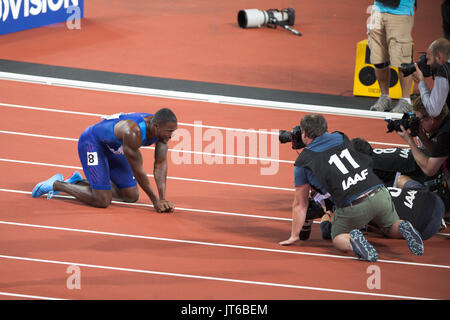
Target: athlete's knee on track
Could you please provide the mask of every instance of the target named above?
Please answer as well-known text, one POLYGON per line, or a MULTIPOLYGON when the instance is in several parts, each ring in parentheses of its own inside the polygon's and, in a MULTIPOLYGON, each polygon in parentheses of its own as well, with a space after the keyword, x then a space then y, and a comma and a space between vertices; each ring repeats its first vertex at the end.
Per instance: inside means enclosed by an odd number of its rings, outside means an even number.
POLYGON ((93 195, 92 200, 92 205, 99 208, 106 208, 111 204, 112 198, 112 194, 110 190, 100 190, 102 191, 97 190, 93 195))
POLYGON ((138 193, 135 195, 131 196, 127 196, 123 198, 123 201, 127 203, 135 203, 137 202, 139 198, 139 194, 138 193))
POLYGON ((133 188, 121 189, 120 192, 120 196, 123 202, 132 203, 134 203, 138 201, 139 197, 139 191, 137 187, 133 188))

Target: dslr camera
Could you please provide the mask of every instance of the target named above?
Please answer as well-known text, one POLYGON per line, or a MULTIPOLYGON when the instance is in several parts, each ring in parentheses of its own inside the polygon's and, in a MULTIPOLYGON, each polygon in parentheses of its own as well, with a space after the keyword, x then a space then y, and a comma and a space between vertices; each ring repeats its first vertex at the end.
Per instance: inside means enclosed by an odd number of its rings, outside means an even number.
POLYGON ((401 131, 400 125, 401 126, 403 126, 406 130, 410 129, 411 135, 413 137, 417 136, 419 131, 419 127, 420 121, 416 116, 414 113, 404 113, 402 119, 393 120, 391 119, 385 119, 386 122, 388 122, 387 127, 388 131, 386 132, 389 133, 395 130, 396 131, 401 131))
MULTIPOLYGON (((417 60, 417 65, 423 74, 424 77, 428 77, 432 76, 432 72, 431 68, 427 63, 427 59, 426 54, 424 54, 420 56, 418 62, 417 60)), ((400 70, 403 74, 406 77, 410 75, 416 71, 416 68, 414 63, 409 63, 411 64, 402 63, 404 64, 401 64, 400 70)))
POLYGON ((441 173, 434 179, 425 181, 424 184, 428 191, 434 192, 441 196, 443 196, 447 194, 449 190, 448 186, 446 182, 445 177, 443 173, 441 173))
POLYGON ((300 149, 306 147, 306 146, 303 142, 301 136, 301 127, 299 126, 295 126, 292 131, 280 130, 279 133, 279 142, 283 144, 288 142, 292 142, 292 149, 297 150, 295 149, 300 149))

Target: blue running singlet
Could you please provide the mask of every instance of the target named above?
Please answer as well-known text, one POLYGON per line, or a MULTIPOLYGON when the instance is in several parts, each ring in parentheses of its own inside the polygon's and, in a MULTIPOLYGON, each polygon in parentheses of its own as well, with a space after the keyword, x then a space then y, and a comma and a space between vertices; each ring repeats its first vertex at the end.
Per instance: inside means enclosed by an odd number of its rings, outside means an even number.
POLYGON ((154 115, 146 113, 122 113, 104 117, 102 121, 87 128, 81 135, 78 142, 78 153, 86 178, 93 189, 104 190, 111 190, 111 181, 119 188, 127 188, 136 186, 136 181, 134 177, 130 166, 123 152, 123 148, 122 141, 117 138, 114 133, 114 128, 117 123, 122 120, 132 120, 140 127, 142 138, 141 146, 148 146, 157 142, 159 138, 148 139, 147 134, 147 124, 143 118, 154 115))

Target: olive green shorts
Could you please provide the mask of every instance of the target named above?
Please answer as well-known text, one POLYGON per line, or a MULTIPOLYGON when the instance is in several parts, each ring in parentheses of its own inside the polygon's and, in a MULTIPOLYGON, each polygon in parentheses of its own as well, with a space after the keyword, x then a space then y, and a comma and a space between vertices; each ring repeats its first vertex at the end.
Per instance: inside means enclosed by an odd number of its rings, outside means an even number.
POLYGON ((400 219, 397 213, 390 194, 388 190, 384 187, 374 195, 355 205, 337 209, 334 213, 332 221, 331 236, 333 240, 335 236, 344 233, 348 233, 355 229, 362 229, 371 221, 377 224, 380 229, 385 233, 387 233, 389 229, 394 223, 400 219))

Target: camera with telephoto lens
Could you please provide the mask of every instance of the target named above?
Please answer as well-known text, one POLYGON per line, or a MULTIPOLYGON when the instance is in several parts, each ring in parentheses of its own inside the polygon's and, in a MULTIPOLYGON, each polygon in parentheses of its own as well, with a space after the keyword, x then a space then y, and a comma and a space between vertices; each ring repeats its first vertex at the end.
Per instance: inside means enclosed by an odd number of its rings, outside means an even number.
MULTIPOLYGON (((418 62, 417 60, 417 65, 423 74, 424 77, 428 77, 432 76, 432 72, 431 68, 427 63, 427 59, 426 54, 424 54, 420 56, 418 62)), ((404 76, 406 77, 416 72, 416 68, 414 63, 406 64, 407 63, 402 63, 400 69, 404 76)))
POLYGON ((287 25, 291 26, 294 25, 295 19, 295 11, 292 7, 280 10, 274 9, 265 10, 252 9, 240 10, 238 13, 238 23, 241 28, 258 28, 264 25, 275 27, 277 25, 287 25))
POLYGON ((299 126, 295 126, 292 131, 280 130, 279 133, 279 140, 283 145, 283 143, 292 142, 292 149, 300 149, 305 147, 306 146, 303 142, 301 136, 301 127, 299 126))
POLYGON ((301 36, 302 33, 292 28, 295 22, 295 10, 292 8, 285 8, 280 10, 276 9, 261 10, 255 9, 250 9, 240 10, 237 15, 238 25, 242 28, 259 28, 265 25, 270 28, 274 29, 280 26, 296 35, 301 36))
POLYGON ((420 121, 414 113, 404 113, 402 119, 398 119, 394 120, 390 119, 385 119, 386 122, 388 122, 387 127, 388 131, 386 132, 389 133, 395 130, 396 131, 402 131, 400 127, 401 126, 403 126, 405 130, 411 129, 410 130, 412 138, 413 137, 417 136, 419 131, 419 127, 420 121))

